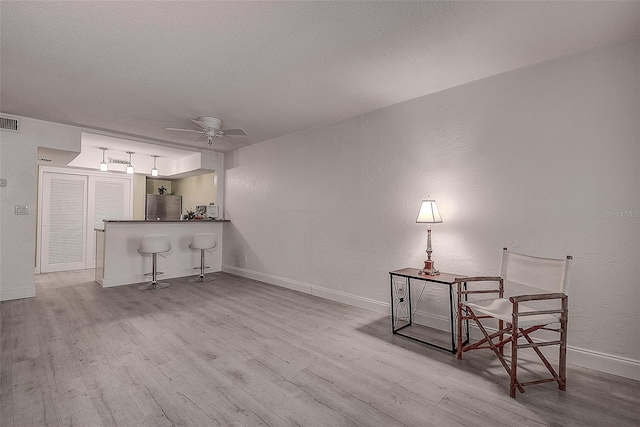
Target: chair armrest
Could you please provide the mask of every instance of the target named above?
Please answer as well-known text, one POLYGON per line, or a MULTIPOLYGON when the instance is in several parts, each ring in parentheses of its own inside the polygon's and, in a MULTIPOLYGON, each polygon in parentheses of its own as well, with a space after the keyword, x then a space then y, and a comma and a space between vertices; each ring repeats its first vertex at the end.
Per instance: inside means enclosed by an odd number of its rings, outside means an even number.
POLYGON ((559 299, 566 299, 567 295, 563 293, 552 293, 548 294, 541 294, 523 295, 513 296, 509 298, 510 302, 514 303, 518 303, 526 301, 540 300, 559 299))
POLYGON ((474 277, 462 277, 453 279, 455 284, 456 282, 458 295, 481 294, 498 294, 501 299, 503 295, 503 279, 498 276, 476 276, 474 277), (466 289, 466 285, 472 282, 497 282, 497 287, 490 289, 486 289, 472 290, 466 289), (465 284, 465 287, 463 288, 462 284, 465 284))
POLYGON ((565 318, 560 322, 566 322, 566 317, 568 310, 568 298, 566 294, 562 293, 552 293, 548 294, 543 294, 523 295, 513 296, 509 298, 510 302, 513 304, 513 310, 514 322, 516 317, 525 316, 529 316, 551 314, 560 314, 565 318), (561 300, 561 308, 557 309, 538 310, 534 310, 522 312, 519 312, 519 303, 526 301, 536 301, 545 300, 561 300))
POLYGON ((454 279, 455 283, 471 282, 484 281, 501 281, 502 279, 501 277, 497 276, 476 276, 474 277, 462 277, 456 278, 454 279))

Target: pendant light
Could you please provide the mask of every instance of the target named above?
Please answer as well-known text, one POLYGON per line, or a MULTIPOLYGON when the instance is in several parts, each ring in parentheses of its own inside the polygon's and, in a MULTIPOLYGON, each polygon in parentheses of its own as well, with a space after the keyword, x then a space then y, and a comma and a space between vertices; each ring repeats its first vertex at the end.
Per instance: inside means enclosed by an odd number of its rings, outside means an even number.
POLYGON ((109 148, 99 147, 100 150, 102 150, 102 161, 99 165, 99 170, 102 171, 106 171, 108 170, 108 166, 106 162, 105 161, 105 151, 109 148))
POLYGON ((130 151, 126 151, 127 154, 129 154, 129 162, 126 168, 126 173, 129 174, 133 174, 134 172, 133 165, 132 167, 131 160, 131 155, 136 153, 130 151))
POLYGON ((151 176, 156 177, 158 176, 158 170, 156 167, 156 159, 160 156, 154 155, 151 156, 154 158, 154 163, 153 168, 151 171, 151 176))

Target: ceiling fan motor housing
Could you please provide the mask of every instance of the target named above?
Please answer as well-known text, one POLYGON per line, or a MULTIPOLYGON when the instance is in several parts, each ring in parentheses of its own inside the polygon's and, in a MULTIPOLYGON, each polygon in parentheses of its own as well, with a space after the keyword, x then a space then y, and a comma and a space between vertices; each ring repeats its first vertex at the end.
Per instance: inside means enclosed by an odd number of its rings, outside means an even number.
POLYGON ((198 122, 199 121, 203 123, 209 128, 217 129, 221 129, 222 125, 222 120, 216 117, 204 116, 198 118, 198 122))

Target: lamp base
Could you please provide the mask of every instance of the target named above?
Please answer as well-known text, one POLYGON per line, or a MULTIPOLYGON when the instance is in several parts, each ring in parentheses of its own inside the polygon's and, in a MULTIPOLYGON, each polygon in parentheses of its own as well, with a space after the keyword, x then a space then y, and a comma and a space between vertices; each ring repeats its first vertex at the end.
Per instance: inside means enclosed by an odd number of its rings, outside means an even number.
POLYGON ((423 274, 431 276, 435 276, 440 274, 440 272, 434 268, 434 261, 432 260, 425 260, 424 263, 424 268, 420 270, 419 271, 420 274, 423 274))

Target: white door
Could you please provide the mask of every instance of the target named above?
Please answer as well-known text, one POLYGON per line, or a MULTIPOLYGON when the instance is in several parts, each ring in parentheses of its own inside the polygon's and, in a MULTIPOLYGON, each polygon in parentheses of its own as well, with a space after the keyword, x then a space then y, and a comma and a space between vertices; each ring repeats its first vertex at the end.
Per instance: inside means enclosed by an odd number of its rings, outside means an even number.
POLYGON ((43 179, 41 238, 41 272, 51 272, 86 268, 86 229, 87 207, 87 176, 69 174, 49 173, 44 172, 43 179))
POLYGON ((87 255, 86 268, 95 268, 96 251, 95 238, 95 228, 103 228, 103 220, 127 220, 131 218, 131 179, 116 178, 93 176, 89 176, 88 203, 87 242, 86 251, 87 255))

